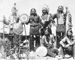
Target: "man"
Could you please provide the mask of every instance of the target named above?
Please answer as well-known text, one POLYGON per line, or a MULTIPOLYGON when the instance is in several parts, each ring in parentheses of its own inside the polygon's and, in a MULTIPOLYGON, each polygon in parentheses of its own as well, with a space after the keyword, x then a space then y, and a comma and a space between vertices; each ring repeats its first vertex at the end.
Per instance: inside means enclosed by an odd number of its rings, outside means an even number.
POLYGON ((10 25, 9 23, 10 29, 10 34, 14 33, 13 32, 13 30, 14 24, 19 22, 19 19, 17 11, 18 13, 18 11, 16 7, 16 3, 14 3, 14 5, 11 10, 11 15, 9 17, 10 25))
POLYGON ((49 8, 47 6, 42 8, 42 13, 41 20, 42 24, 41 35, 43 36, 45 32, 44 32, 46 27, 49 27, 49 31, 51 35, 52 33, 51 28, 52 16, 53 15, 49 14, 49 8))
POLYGON ((44 34, 41 40, 41 45, 45 46, 47 49, 47 55, 52 57, 56 57, 57 53, 58 55, 58 50, 55 48, 54 43, 55 45, 55 40, 53 35, 49 33, 49 28, 46 28, 45 32, 45 36, 44 34))
POLYGON ((16 3, 14 3, 14 5, 11 10, 11 14, 9 18, 10 18, 10 24, 9 25, 10 27, 9 40, 11 40, 11 46, 13 49, 15 45, 19 45, 20 35, 22 33, 23 29, 23 27, 21 23, 19 23, 19 19, 17 11, 18 13, 18 11, 16 7, 16 3))
POLYGON ((56 17, 57 21, 56 33, 57 37, 57 48, 61 47, 60 46, 60 44, 59 43, 64 36, 66 31, 66 19, 67 13, 68 12, 64 13, 64 9, 63 6, 59 6, 57 10, 57 13, 53 15, 53 19, 55 19, 56 17))
POLYGON ((75 40, 73 36, 72 30, 70 28, 67 32, 67 35, 60 41, 61 47, 63 51, 64 56, 65 54, 69 54, 69 55, 73 56, 73 45, 75 44, 75 40))
POLYGON ((36 10, 35 8, 32 8, 30 12, 29 22, 30 24, 30 51, 32 51, 33 50, 34 52, 34 47, 38 47, 40 44, 40 40, 39 29, 41 25, 40 24, 41 21, 39 16, 37 15, 36 10), (34 42, 35 42, 35 43, 34 44, 34 42))

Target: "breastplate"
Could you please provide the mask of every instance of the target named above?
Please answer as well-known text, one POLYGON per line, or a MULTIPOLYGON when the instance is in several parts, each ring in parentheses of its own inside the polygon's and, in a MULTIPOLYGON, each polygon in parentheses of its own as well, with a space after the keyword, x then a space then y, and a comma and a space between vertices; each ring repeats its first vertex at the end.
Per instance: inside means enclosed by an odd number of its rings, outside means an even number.
POLYGON ((61 13, 58 17, 58 24, 64 24, 64 15, 62 14, 61 13))
POLYGON ((42 22, 44 25, 45 21, 49 21, 49 15, 45 15, 40 18, 42 18, 42 22))

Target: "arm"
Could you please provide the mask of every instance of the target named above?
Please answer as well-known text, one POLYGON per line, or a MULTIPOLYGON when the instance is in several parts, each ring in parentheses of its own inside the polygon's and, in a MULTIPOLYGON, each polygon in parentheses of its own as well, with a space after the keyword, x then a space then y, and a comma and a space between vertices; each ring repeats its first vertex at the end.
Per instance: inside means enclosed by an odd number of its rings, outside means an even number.
POLYGON ((29 24, 30 22, 30 16, 28 22, 29 24))
POLYGON ((57 14, 55 14, 52 16, 53 20, 56 18, 57 18, 57 14))
POLYGON ((74 44, 75 44, 75 39, 73 37, 73 41, 69 41, 71 40, 68 38, 67 39, 68 44, 64 47, 68 47, 74 44))
POLYGON ((45 43, 48 44, 47 39, 46 41, 46 36, 45 38, 45 43))
POLYGON ((49 43, 46 41, 46 37, 44 35, 41 40, 42 40, 41 42, 42 44, 45 43, 49 43))
POLYGON ((40 27, 39 25, 40 29, 43 25, 41 18, 39 16, 38 20, 39 18, 39 23, 40 27))
POLYGON ((49 21, 53 21, 53 18, 52 14, 50 14, 49 21))
POLYGON ((68 43, 69 44, 65 45, 65 47, 69 47, 71 43, 69 38, 66 39, 66 40, 68 43))
POLYGON ((65 46, 64 42, 65 42, 67 37, 64 37, 60 42, 60 43, 64 48, 65 46))
POLYGON ((51 22, 55 22, 55 19, 58 19, 57 14, 54 14, 52 17, 53 21, 51 22))

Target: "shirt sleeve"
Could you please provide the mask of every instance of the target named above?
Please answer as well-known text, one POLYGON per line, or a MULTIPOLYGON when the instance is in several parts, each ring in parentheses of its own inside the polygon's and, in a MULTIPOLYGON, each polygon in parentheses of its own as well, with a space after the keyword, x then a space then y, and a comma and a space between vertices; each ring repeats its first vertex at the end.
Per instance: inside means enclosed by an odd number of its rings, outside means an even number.
POLYGON ((45 41, 45 36, 43 36, 41 40, 42 45, 45 41))
POLYGON ((61 45, 64 45, 64 43, 67 39, 67 37, 64 37, 60 42, 61 45))
POLYGON ((57 18, 57 14, 55 14, 51 17, 54 19, 57 18))

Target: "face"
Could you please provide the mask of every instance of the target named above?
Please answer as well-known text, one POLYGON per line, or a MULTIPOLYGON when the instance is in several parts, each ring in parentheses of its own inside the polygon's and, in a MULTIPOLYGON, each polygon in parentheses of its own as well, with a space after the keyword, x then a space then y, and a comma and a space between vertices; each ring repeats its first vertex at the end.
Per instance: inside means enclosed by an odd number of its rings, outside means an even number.
POLYGON ((58 12, 63 12, 63 6, 59 6, 58 8, 58 12))
POLYGON ((68 31, 68 35, 72 35, 72 32, 70 31, 68 31))
POLYGON ((32 8, 30 13, 33 15, 36 14, 36 9, 32 8))
POLYGON ((48 14, 48 11, 46 10, 42 10, 43 15, 44 14, 48 14))

